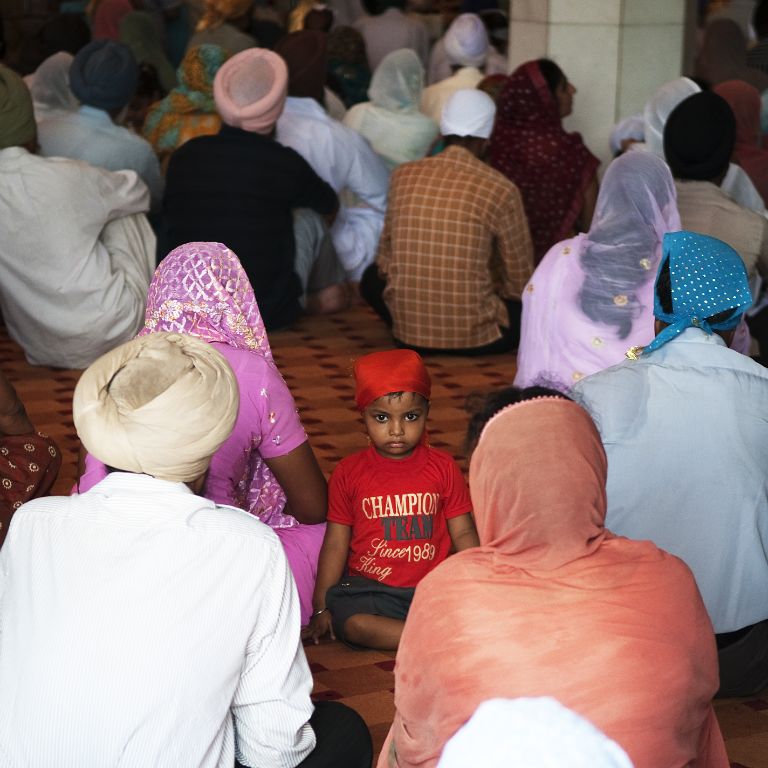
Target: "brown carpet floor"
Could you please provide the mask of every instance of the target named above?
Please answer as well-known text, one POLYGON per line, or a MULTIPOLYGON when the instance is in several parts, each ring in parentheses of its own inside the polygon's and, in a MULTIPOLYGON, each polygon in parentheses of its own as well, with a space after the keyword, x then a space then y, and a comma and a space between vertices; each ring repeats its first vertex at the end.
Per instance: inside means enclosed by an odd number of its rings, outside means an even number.
MULTIPOLYGON (((270 339, 279 366, 293 393, 314 449, 327 475, 341 458, 366 446, 362 422, 354 409, 351 364, 358 355, 391 347, 391 340, 382 323, 367 308, 357 307, 339 316, 303 319, 294 330, 271 334, 270 339)), ((394 711, 393 678, 394 654, 352 651, 335 641, 305 648, 315 678, 315 697, 343 701, 359 711, 371 728, 377 753, 386 735, 394 711)), ((62 469, 53 492, 67 494, 76 478, 78 443, 71 417, 71 395, 80 372, 29 367, 19 349, 0 326, 0 366, 15 385, 35 426, 55 438, 63 454, 62 469)), ((507 385, 515 374, 514 356, 452 358, 447 356, 430 358, 427 363, 433 380, 433 398, 429 419, 430 443, 453 454, 465 469, 462 446, 466 421, 464 403, 468 393, 507 385)), ((751 699, 729 699, 715 703, 733 768, 768 768, 768 690, 751 699)))

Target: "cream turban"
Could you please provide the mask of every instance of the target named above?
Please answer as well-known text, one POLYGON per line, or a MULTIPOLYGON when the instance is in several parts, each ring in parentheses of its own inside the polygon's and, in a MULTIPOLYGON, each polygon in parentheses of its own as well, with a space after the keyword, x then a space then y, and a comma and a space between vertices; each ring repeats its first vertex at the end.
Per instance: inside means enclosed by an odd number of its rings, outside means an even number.
POLYGON ((283 110, 288 88, 288 70, 285 61, 277 54, 267 49, 251 48, 234 55, 220 67, 214 79, 213 90, 216 106, 224 124, 251 132, 269 135, 283 110))
POLYGON ((36 132, 36 126, 30 92, 24 82, 18 74, 0 63, 0 149, 23 145, 35 138, 36 132))
POLYGON ((476 14, 466 13, 460 15, 454 20, 444 36, 444 46, 449 61, 452 65, 481 67, 485 62, 489 46, 487 30, 482 20, 476 14))
POLYGON ((496 106, 493 100, 484 92, 477 89, 462 89, 453 93, 443 107, 440 124, 442 136, 472 136, 486 139, 490 137, 493 128, 496 111, 496 106))
POLYGON ((209 344, 193 337, 174 333, 156 333, 137 338, 103 355, 84 372, 75 389, 73 401, 73 418, 79 436, 86 449, 95 457, 113 468, 152 476, 169 481, 190 482, 206 472, 211 457, 231 433, 238 412, 239 398, 237 381, 226 359, 209 344))

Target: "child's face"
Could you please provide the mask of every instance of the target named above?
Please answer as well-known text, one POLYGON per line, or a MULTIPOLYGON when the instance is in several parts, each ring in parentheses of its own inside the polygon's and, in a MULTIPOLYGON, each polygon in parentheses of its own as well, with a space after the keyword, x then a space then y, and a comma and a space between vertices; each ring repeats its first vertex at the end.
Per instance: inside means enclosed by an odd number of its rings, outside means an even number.
POLYGON ((429 403, 421 395, 411 392, 404 392, 400 395, 385 395, 372 402, 363 412, 366 428, 372 443, 379 454, 389 459, 404 459, 411 455, 420 441, 426 425, 429 403))

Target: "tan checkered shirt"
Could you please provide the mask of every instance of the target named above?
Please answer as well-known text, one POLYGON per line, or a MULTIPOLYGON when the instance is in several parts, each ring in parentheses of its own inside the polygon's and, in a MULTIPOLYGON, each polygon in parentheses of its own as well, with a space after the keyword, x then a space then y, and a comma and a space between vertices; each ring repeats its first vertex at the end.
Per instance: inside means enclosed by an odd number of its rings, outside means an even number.
POLYGON ((515 185, 463 148, 453 145, 437 156, 399 166, 392 176, 386 217, 376 261, 387 282, 384 297, 393 317, 393 333, 396 338, 414 346, 434 348, 467 348, 485 345, 500 338, 499 325, 508 325, 508 314, 502 298, 519 298, 533 268, 532 244, 520 194, 515 185))

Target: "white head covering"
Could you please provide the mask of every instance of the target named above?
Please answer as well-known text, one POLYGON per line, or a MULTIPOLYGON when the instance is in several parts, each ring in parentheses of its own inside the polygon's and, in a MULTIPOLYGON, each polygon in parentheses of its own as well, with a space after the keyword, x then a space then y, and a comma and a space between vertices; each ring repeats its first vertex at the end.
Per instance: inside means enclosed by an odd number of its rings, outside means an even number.
POLYGON ((70 53, 62 51, 52 55, 42 62, 32 77, 30 87, 36 118, 39 122, 43 119, 53 116, 62 112, 69 112, 77 110, 79 106, 79 102, 72 92, 69 85, 69 70, 74 57, 70 53))
POLYGON ((609 139, 610 148, 613 155, 618 155, 621 151, 621 143, 627 139, 631 139, 635 142, 642 142, 645 138, 645 121, 644 116, 640 114, 635 114, 620 121, 614 126, 609 139))
POLYGON ((481 67, 485 62, 489 46, 489 41, 486 27, 478 15, 470 13, 466 13, 458 16, 452 23, 444 36, 444 46, 449 61, 452 65, 481 67))
POLYGON ((442 135, 471 136, 486 139, 490 137, 493 128, 496 111, 496 106, 492 98, 482 91, 475 89, 462 89, 453 93, 443 107, 440 125, 442 135))
POLYGON ((623 749, 589 722, 550 697, 539 698, 493 699, 482 703, 470 719, 445 745, 437 768, 507 768, 512 765, 518 768, 631 768, 632 764, 623 749))
POLYGON ((664 128, 671 112, 683 101, 693 94, 700 92, 700 87, 691 79, 684 77, 680 77, 661 86, 647 103, 644 110, 645 134, 646 149, 659 157, 664 158, 663 142, 664 128))
POLYGON ((190 482, 205 472, 214 453, 231 433, 240 406, 237 381, 226 359, 208 343, 194 337, 175 333, 156 333, 140 337, 118 347, 99 358, 84 372, 75 389, 73 401, 73 418, 80 439, 90 454, 115 469, 148 474, 161 479, 178 482, 190 482))
POLYGON ((368 92, 369 99, 374 105, 393 112, 412 112, 417 111, 424 84, 424 69, 418 56, 412 49, 400 49, 389 53, 382 60, 373 74, 368 92))

